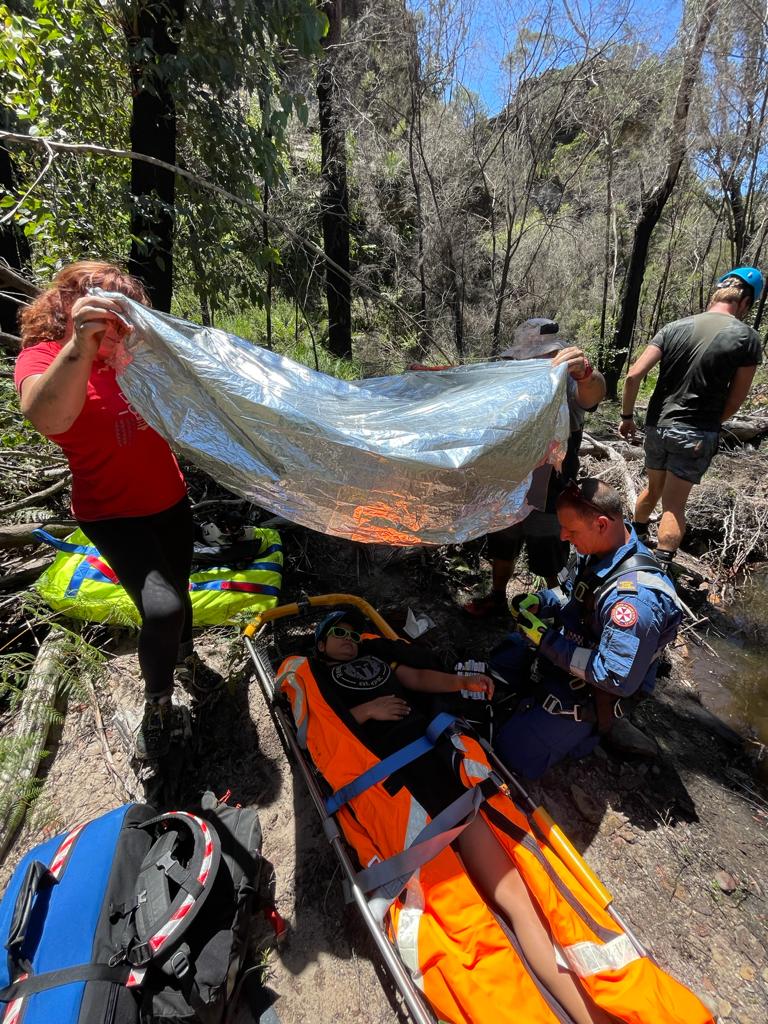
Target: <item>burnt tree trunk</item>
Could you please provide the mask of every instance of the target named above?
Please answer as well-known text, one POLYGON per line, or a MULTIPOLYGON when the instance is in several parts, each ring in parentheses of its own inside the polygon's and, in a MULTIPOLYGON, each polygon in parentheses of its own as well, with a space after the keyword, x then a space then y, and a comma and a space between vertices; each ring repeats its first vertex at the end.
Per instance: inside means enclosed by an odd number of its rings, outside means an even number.
MULTIPOLYGON (((130 133, 130 149, 171 164, 176 162, 177 121, 169 70, 179 49, 181 31, 185 16, 185 0, 139 0, 126 19, 124 26, 130 56, 133 96, 130 133)), ((173 280, 173 251, 175 216, 175 176, 172 171, 135 159, 131 166, 131 247, 128 269, 145 283, 155 309, 170 311, 173 280)))
MULTIPOLYGON (((28 272, 30 261, 30 249, 25 235, 11 220, 0 225, 0 262, 4 261, 10 268, 21 276, 28 272)), ((8 291, 9 295, 0 294, 0 334, 11 336, 18 335, 17 316, 22 302, 26 301, 27 295, 15 288, 7 281, 0 281, 1 291, 8 291)), ((8 150, 0 146, 0 187, 11 195, 15 193, 16 177, 12 160, 8 150)), ((7 131, 15 130, 14 118, 11 112, 4 108, 0 108, 0 126, 7 131)))
POLYGON ((688 115, 694 87, 700 66, 704 48, 721 0, 706 0, 694 34, 693 40, 685 56, 670 129, 668 161, 664 176, 657 186, 643 200, 639 217, 635 227, 631 251, 621 297, 619 314, 610 349, 604 355, 600 367, 605 377, 609 398, 617 398, 617 387, 630 347, 636 320, 651 238, 676 183, 686 150, 686 135, 688 115))
POLYGON ((325 256, 336 265, 326 264, 326 289, 329 331, 328 348, 337 357, 348 358, 352 355, 351 329, 350 245, 349 204, 347 181, 347 164, 344 129, 339 117, 338 87, 333 47, 341 41, 342 0, 323 0, 319 6, 329 19, 329 30, 323 44, 327 52, 320 65, 316 90, 318 99, 321 151, 321 215, 325 256))

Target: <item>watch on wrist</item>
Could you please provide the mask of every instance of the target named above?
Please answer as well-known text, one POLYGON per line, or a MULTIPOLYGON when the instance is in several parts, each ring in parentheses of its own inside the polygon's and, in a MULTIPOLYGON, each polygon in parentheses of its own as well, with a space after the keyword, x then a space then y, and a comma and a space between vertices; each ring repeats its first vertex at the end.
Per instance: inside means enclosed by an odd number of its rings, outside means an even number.
POLYGON ((622 420, 624 421, 628 421, 633 419, 635 414, 631 413, 627 414, 623 413, 620 414, 622 420))

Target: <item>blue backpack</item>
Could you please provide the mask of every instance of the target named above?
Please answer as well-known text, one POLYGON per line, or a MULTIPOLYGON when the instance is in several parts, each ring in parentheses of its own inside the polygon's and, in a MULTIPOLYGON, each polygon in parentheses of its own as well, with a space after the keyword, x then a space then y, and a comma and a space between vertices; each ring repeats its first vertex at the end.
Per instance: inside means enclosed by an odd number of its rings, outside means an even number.
POLYGON ((1 1024, 138 1024, 145 1021, 210 1024, 221 1022, 243 965, 249 930, 262 879, 261 830, 254 810, 230 807, 205 794, 200 809, 159 814, 144 804, 128 804, 36 847, 17 866, 0 904, 0 938, 8 952, 6 963, 0 962, 0 1004, 6 1004, 1 1024))

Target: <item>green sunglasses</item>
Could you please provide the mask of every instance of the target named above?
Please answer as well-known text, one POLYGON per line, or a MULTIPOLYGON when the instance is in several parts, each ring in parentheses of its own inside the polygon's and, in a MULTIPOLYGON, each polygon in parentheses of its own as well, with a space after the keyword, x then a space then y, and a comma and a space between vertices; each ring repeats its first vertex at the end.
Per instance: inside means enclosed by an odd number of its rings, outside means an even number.
POLYGON ((328 636, 332 636, 338 638, 348 638, 355 643, 360 643, 361 639, 361 635, 356 631, 340 626, 332 626, 327 633, 328 636))

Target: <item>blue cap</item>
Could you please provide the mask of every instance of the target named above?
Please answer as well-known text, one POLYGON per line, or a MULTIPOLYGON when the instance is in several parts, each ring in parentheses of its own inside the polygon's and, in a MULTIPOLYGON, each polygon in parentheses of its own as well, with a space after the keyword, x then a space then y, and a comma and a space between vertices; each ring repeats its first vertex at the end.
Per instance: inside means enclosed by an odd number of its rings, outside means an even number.
POLYGON ((318 622, 315 631, 315 645, 317 646, 325 637, 330 629, 333 625, 347 617, 348 613, 343 610, 337 610, 331 612, 318 622))
POLYGON ((757 301, 760 297, 764 286, 764 280, 761 271, 755 267, 739 267, 731 270, 718 279, 718 284, 721 284, 729 278, 736 277, 751 287, 753 291, 753 301, 757 301))

